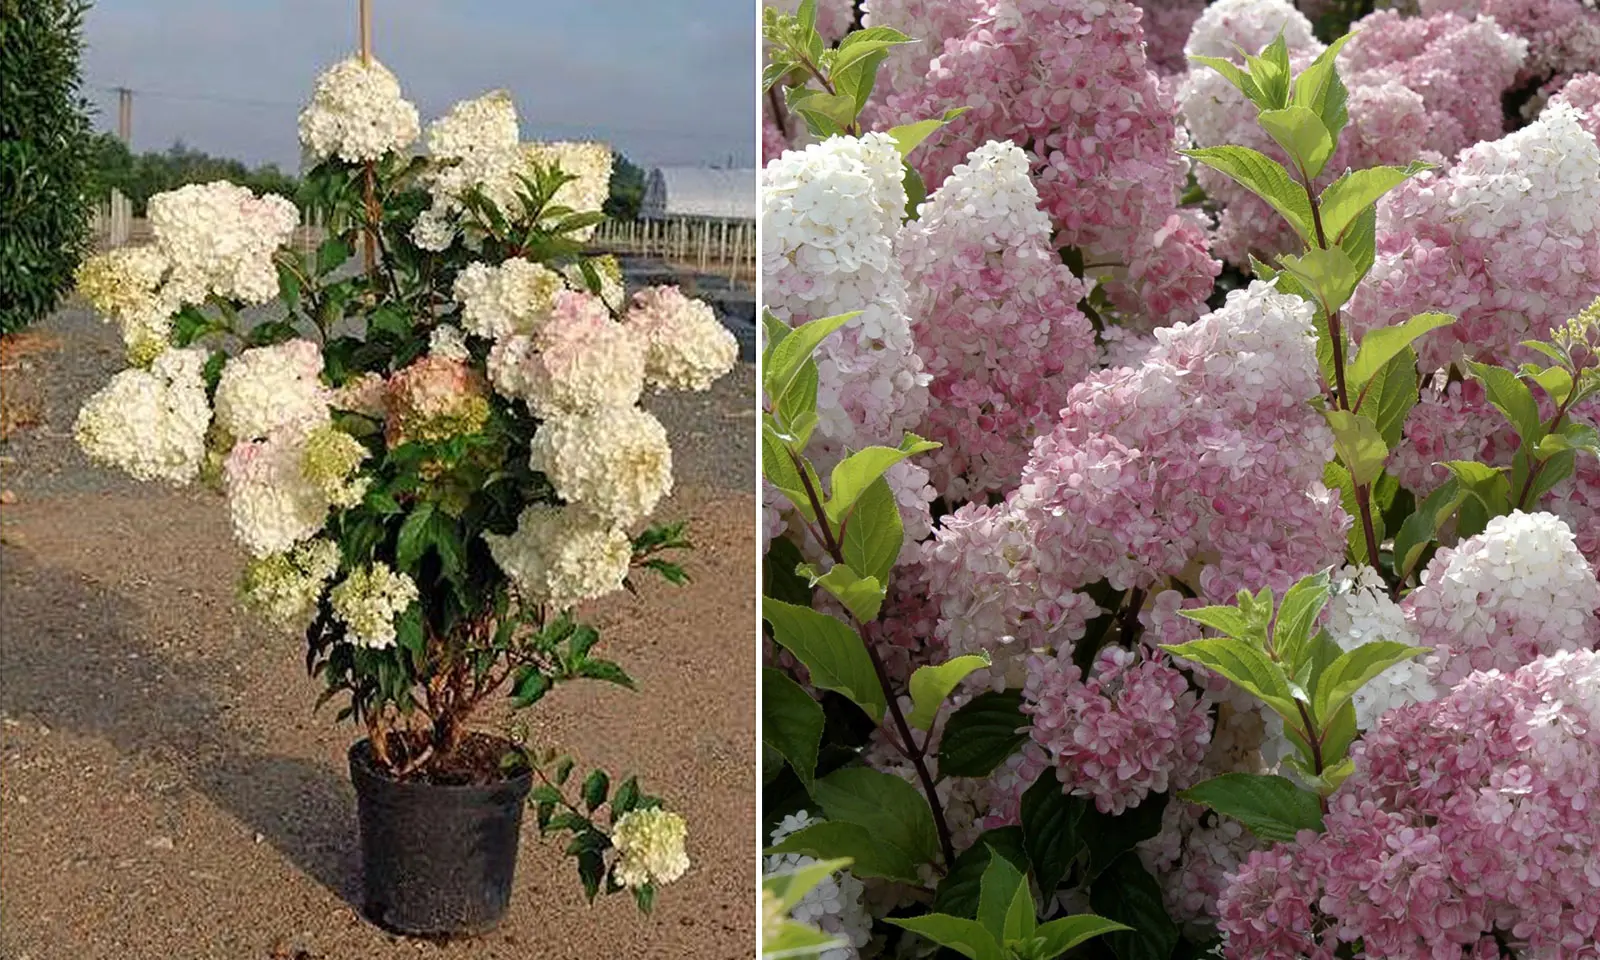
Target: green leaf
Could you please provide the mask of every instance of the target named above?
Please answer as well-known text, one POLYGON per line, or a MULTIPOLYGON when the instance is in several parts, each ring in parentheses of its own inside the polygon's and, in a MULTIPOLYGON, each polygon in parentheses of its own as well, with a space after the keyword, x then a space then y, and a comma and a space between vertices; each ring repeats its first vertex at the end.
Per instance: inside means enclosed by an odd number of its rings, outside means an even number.
POLYGON ((947 717, 940 742, 939 769, 942 776, 982 777, 988 775, 1026 742, 1028 719, 1020 712, 1021 690, 982 693, 947 717))
POLYGON ((806 827, 789 835, 765 851, 769 854, 796 853, 823 860, 845 858, 852 860, 851 872, 858 877, 880 877, 912 883, 919 883, 916 870, 917 863, 901 849, 883 841, 866 828, 854 823, 823 821, 806 827))
POLYGON ((875 723, 880 723, 887 708, 883 692, 863 641, 849 626, 835 618, 811 609, 767 598, 762 603, 762 617, 772 625, 776 641, 797 657, 809 669, 813 686, 839 692, 860 706, 875 723))
POLYGON ((1239 183, 1265 200, 1287 220, 1305 242, 1310 243, 1314 240, 1311 206, 1304 190, 1278 162, 1257 151, 1241 146, 1219 146, 1181 151, 1185 155, 1215 169, 1239 183))
POLYGON ((1466 365, 1470 372, 1485 385, 1487 399, 1510 421, 1526 448, 1535 448, 1545 433, 1536 402, 1530 389, 1511 371, 1500 367, 1467 360, 1466 365))
MULTIPOLYGON (((1359 505, 1353 481, 1348 470, 1337 461, 1329 461, 1324 468, 1323 484, 1340 493, 1341 505, 1347 515, 1354 518, 1359 518, 1359 505)), ((1370 559, 1377 551, 1369 544, 1364 525, 1357 519, 1351 524, 1347 534, 1347 549, 1351 563, 1359 564, 1370 564, 1370 559)), ((1383 518, 1381 512, 1374 510, 1372 514, 1375 538, 1379 549, 1384 539, 1383 518)))
POLYGON ((1093 938, 1120 931, 1132 931, 1127 925, 1091 914, 1080 914, 1056 919, 1041 925, 1034 931, 1029 955, 1037 960, 1051 960, 1093 938))
POLYGON ((1427 544, 1437 538, 1440 530, 1469 494, 1453 477, 1431 493, 1402 524, 1394 539, 1393 550, 1395 574, 1403 580, 1407 578, 1419 562, 1427 544))
POLYGON ((902 163, 902 185, 906 194, 906 204, 904 210, 903 220, 909 221, 916 218, 919 214, 919 209, 922 203, 926 200, 928 191, 924 180, 919 172, 907 162, 902 163))
POLYGON ((1344 653, 1329 666, 1318 679, 1315 689, 1310 691, 1313 698, 1314 716, 1321 724, 1353 697, 1363 685, 1390 667, 1432 649, 1393 641, 1371 641, 1344 653))
POLYGON ((827 573, 815 579, 815 585, 820 585, 841 602, 857 620, 863 623, 870 623, 876 619, 886 595, 886 587, 875 577, 861 577, 847 564, 835 564, 827 573))
POLYGON ((1343 130, 1348 122, 1347 101, 1347 90, 1337 73, 1336 58, 1338 53, 1354 33, 1348 33, 1331 43, 1295 80, 1291 97, 1291 103, 1309 109, 1319 117, 1336 146, 1343 130))
POLYGON ((996 941, 1002 943, 1025 936, 1031 932, 1036 920, 1034 903, 1024 873, 1003 857, 991 857, 980 882, 980 898, 977 919, 996 941))
POLYGON ((1442 464, 1450 470, 1461 488, 1477 500, 1488 513, 1489 517, 1499 516, 1510 512, 1510 483, 1503 469, 1472 461, 1447 461, 1442 464))
POLYGON ((935 666, 923 666, 915 670, 909 682, 909 693, 913 703, 913 710, 906 718, 910 725, 921 730, 930 730, 941 706, 952 690, 972 672, 989 666, 991 662, 986 653, 982 655, 962 655, 935 666))
POLYGON ((1001 857, 1008 859, 1019 871, 1027 870, 1028 859, 1023 850, 1023 831, 1021 827, 1012 826, 987 830, 966 850, 957 855, 955 864, 938 884, 932 907, 934 911, 966 917, 976 918, 981 897, 981 881, 991 859, 1001 857))
POLYGON ((349 244, 345 242, 341 235, 334 233, 328 235, 319 246, 316 253, 316 273, 318 277, 326 275, 337 269, 349 259, 353 252, 349 244))
POLYGON ((843 525, 840 539, 843 556, 850 567, 887 585, 893 567, 898 559, 904 540, 903 523, 894 495, 886 479, 879 477, 863 491, 843 525))
POLYGON ((1127 929, 1107 934, 1105 942, 1119 960, 1169 960, 1180 938, 1180 932, 1166 912, 1160 886, 1144 867, 1135 852, 1128 852, 1117 858, 1090 888, 1090 904, 1096 913, 1125 925, 1127 929))
POLYGON ((1194 640, 1180 645, 1161 645, 1163 649, 1175 656, 1207 667, 1258 698, 1286 719, 1297 717, 1298 711, 1282 667, 1269 660, 1266 655, 1247 642, 1230 638, 1194 640))
POLYGON ((1067 794, 1056 777, 1042 774, 1024 793, 1021 800, 1020 813, 1025 849, 1035 877, 1047 901, 1051 897, 1084 847, 1085 842, 1080 829, 1088 804, 1084 799, 1067 794))
POLYGON ((790 440, 779 433, 768 417, 763 416, 761 452, 764 478, 781 492, 807 521, 814 523, 817 519, 800 472, 803 467, 812 490, 821 498, 821 481, 808 461, 801 457, 797 467, 790 440))
POLYGON ((1356 358, 1347 366, 1346 377, 1351 389, 1357 390, 1424 334, 1455 322, 1455 317, 1442 313, 1421 313, 1398 325, 1370 329, 1362 339, 1356 358))
POLYGON ((931 862, 939 853, 940 843, 929 804, 918 789, 900 777, 863 767, 844 767, 814 782, 810 793, 823 809, 829 822, 851 823, 865 828, 879 841, 896 847, 917 863, 931 862))
POLYGON ((1285 40, 1282 31, 1258 56, 1247 51, 1245 57, 1252 78, 1256 83, 1261 97, 1255 101, 1262 114, 1287 106, 1291 81, 1290 67, 1285 40))
POLYGON ((906 157, 930 136, 954 119, 967 111, 969 107, 961 107, 946 111, 940 118, 929 119, 890 128, 887 132, 894 139, 902 157, 906 157))
MULTIPOLYGON (((1359 275, 1365 278, 1375 261, 1376 225, 1376 207, 1370 207, 1360 213, 1346 230, 1338 245, 1348 256, 1359 275)), ((1326 326, 1326 317, 1321 322, 1326 326)))
POLYGON ((1277 612, 1273 635, 1274 651, 1281 660, 1289 664, 1290 672, 1295 672, 1310 648, 1309 641, 1313 634, 1317 619, 1327 602, 1331 592, 1329 570, 1323 570, 1298 580, 1285 594, 1277 612))
POLYGON ((826 878, 850 865, 848 857, 812 863, 779 873, 769 875, 763 878, 763 889, 773 895, 781 912, 788 913, 813 889, 826 878))
POLYGON ((939 448, 940 444, 925 440, 908 432, 898 448, 883 446, 871 446, 850 455, 834 467, 830 480, 829 497, 824 506, 828 518, 836 523, 845 515, 869 486, 881 477, 887 469, 911 456, 939 448))
POLYGON ((1138 844, 1155 836, 1161 831, 1164 812, 1169 801, 1168 793, 1150 794, 1140 804, 1115 815, 1101 813, 1091 802, 1085 805, 1084 814, 1079 828, 1088 851, 1086 878, 1092 881, 1126 853, 1133 851, 1138 844))
POLYGON ((1302 106, 1291 106, 1280 109, 1262 110, 1258 116, 1258 122, 1303 170, 1311 179, 1319 175, 1333 151, 1334 143, 1322 120, 1311 110, 1302 106))
POLYGON ((1183 799, 1208 807, 1220 814, 1234 818, 1259 837, 1270 842, 1290 842, 1300 830, 1311 830, 1320 833, 1323 829, 1321 802, 1316 794, 1301 789, 1285 777, 1242 773, 1228 773, 1207 780, 1180 794, 1183 799))
POLYGON ((1301 256, 1284 255, 1279 258, 1282 268, 1310 291, 1324 311, 1330 315, 1339 310, 1346 304, 1362 278, 1362 273, 1344 250, 1339 247, 1324 248, 1312 246, 1301 256))
POLYGON ((1218 72, 1253 103, 1259 104, 1263 98, 1261 90, 1251 75, 1226 58, 1203 56, 1189 56, 1189 60, 1212 68, 1218 72))
POLYGON ((598 769, 591 772, 583 784, 582 793, 586 808, 591 813, 605 802, 609 789, 610 784, 608 775, 603 771, 598 769))
POLYGON ((1372 206, 1389 191, 1419 173, 1431 169, 1432 165, 1418 161, 1405 167, 1379 166, 1347 172, 1327 187, 1320 198, 1320 211, 1326 236, 1333 242, 1343 237, 1345 231, 1363 211, 1372 206))
POLYGON ((942 914, 930 914, 922 916, 901 918, 887 917, 883 921, 912 932, 926 939, 955 951, 970 960, 1006 960, 1001 946, 978 921, 942 914))
POLYGON ((824 339, 860 314, 859 310, 814 320, 794 328, 772 347, 771 361, 763 369, 764 387, 769 398, 783 397, 805 363, 824 339))
POLYGON ((1530 363, 1524 363, 1521 369, 1521 373, 1538 384, 1556 405, 1564 404, 1571 394, 1574 384, 1571 374, 1564 368, 1557 366, 1542 368, 1530 363))
POLYGON ((1333 432, 1336 455, 1349 472, 1354 483, 1360 486, 1370 486, 1381 475, 1389 452, 1376 423, 1364 415, 1336 409, 1325 409, 1324 414, 1333 432))
POLYGON ((762 741, 779 753, 809 790, 814 774, 825 724, 823 708, 792 679, 777 669, 766 667, 763 671, 762 696, 762 741))
POLYGON ((1417 363, 1417 356, 1410 347, 1405 347, 1393 357, 1361 388, 1355 410, 1373 419, 1384 442, 1392 450, 1402 441, 1404 422, 1419 398, 1417 363))
POLYGON ((1229 606, 1212 606, 1201 608, 1179 611, 1180 616, 1215 630, 1229 637, 1264 644, 1265 638, 1262 628, 1266 625, 1259 623, 1254 623, 1237 608, 1229 606))

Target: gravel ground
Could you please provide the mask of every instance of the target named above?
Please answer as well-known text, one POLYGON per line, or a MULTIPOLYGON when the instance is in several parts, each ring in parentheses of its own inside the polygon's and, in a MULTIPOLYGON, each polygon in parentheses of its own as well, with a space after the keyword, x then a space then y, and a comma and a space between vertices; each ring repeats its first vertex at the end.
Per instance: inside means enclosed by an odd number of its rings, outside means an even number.
POLYGON ((529 717, 536 741, 572 751, 582 763, 633 772, 689 819, 693 871, 661 895, 655 914, 641 918, 626 897, 585 904, 570 861, 527 826, 510 913, 501 928, 483 937, 443 944, 392 937, 360 918, 354 803, 343 754, 358 732, 310 710, 319 686, 303 674, 303 652, 294 640, 268 635, 235 609, 231 586, 242 562, 215 494, 139 485, 87 463, 70 439, 74 411, 121 363, 115 331, 70 308, 38 328, 58 348, 35 353, 3 376, 42 406, 42 421, 0 446, 0 482, 16 499, 0 509, 0 860, 0 959, 13 960, 188 958, 335 960, 382 958, 747 958, 753 953, 755 818, 753 524, 753 370, 744 365, 707 394, 671 395, 651 402, 674 438, 679 486, 658 516, 689 519, 697 545, 687 589, 645 582, 643 599, 611 598, 590 610, 606 651, 635 674, 640 692, 597 686, 560 688, 529 717))

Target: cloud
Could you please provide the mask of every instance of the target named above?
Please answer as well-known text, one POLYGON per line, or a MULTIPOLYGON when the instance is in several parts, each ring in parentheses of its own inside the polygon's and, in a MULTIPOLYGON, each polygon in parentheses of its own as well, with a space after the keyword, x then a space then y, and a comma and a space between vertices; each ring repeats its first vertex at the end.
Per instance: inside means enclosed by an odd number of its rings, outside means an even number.
MULTIPOLYGON (((583 2, 492 0, 375 0, 374 48, 427 118, 437 116, 458 100, 497 88, 509 89, 517 103, 525 138, 602 138, 645 164, 754 163, 755 5, 748 0, 590 0, 583 2)), ((356 5, 352 0, 285 0, 275 3, 217 3, 212 0, 104 0, 92 7, 85 24, 84 78, 104 129, 116 128, 116 95, 103 88, 123 86, 134 88, 134 148, 162 149, 178 139, 211 153, 294 168, 299 164, 294 121, 318 71, 357 48, 356 5)))

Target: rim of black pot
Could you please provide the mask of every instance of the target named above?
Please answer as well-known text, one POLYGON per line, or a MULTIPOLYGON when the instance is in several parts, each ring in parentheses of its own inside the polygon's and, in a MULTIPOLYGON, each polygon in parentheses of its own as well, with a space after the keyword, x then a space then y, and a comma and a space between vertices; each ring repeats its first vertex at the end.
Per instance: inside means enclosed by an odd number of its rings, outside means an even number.
MULTIPOLYGON (((425 789, 429 791, 467 792, 491 790, 514 785, 524 781, 531 785, 533 770, 530 761, 519 774, 488 783, 440 784, 422 780, 399 780, 385 774, 371 762, 370 738, 363 738, 350 745, 347 755, 353 770, 357 770, 374 780, 396 789, 425 789)), ((513 745, 526 758, 526 751, 513 745)))

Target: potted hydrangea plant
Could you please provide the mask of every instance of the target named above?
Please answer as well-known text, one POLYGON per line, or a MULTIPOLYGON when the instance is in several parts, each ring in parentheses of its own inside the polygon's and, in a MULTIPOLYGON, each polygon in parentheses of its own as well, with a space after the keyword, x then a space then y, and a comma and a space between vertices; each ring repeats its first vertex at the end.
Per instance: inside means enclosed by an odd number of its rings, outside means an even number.
POLYGON ((682 583, 685 572, 665 556, 688 545, 681 525, 642 527, 672 485, 672 454, 664 426, 638 404, 645 389, 704 390, 733 366, 738 346, 707 305, 664 286, 626 296, 616 260, 583 255, 607 195, 612 155, 602 143, 521 143, 513 103, 501 91, 459 104, 428 128, 422 152, 418 113, 388 69, 356 56, 323 73, 299 122, 308 162, 300 204, 224 182, 186 186, 149 201, 153 243, 97 255, 80 268, 79 290, 123 331, 130 365, 82 407, 76 437, 90 457, 147 481, 219 483, 238 543, 249 556, 240 585, 244 603, 275 627, 304 633, 308 668, 367 734, 348 755, 359 800, 368 914, 400 932, 430 934, 484 930, 506 909, 524 799, 535 805, 540 832, 566 833, 587 893, 629 891, 649 910, 656 888, 687 869, 684 821, 628 778, 616 784, 600 770, 570 784, 573 762, 474 726, 495 703, 529 708, 558 683, 582 678, 633 685, 621 666, 595 655, 598 632, 575 616, 573 606, 626 587, 641 568, 682 583), (288 245, 305 209, 335 224, 312 256, 288 245))

